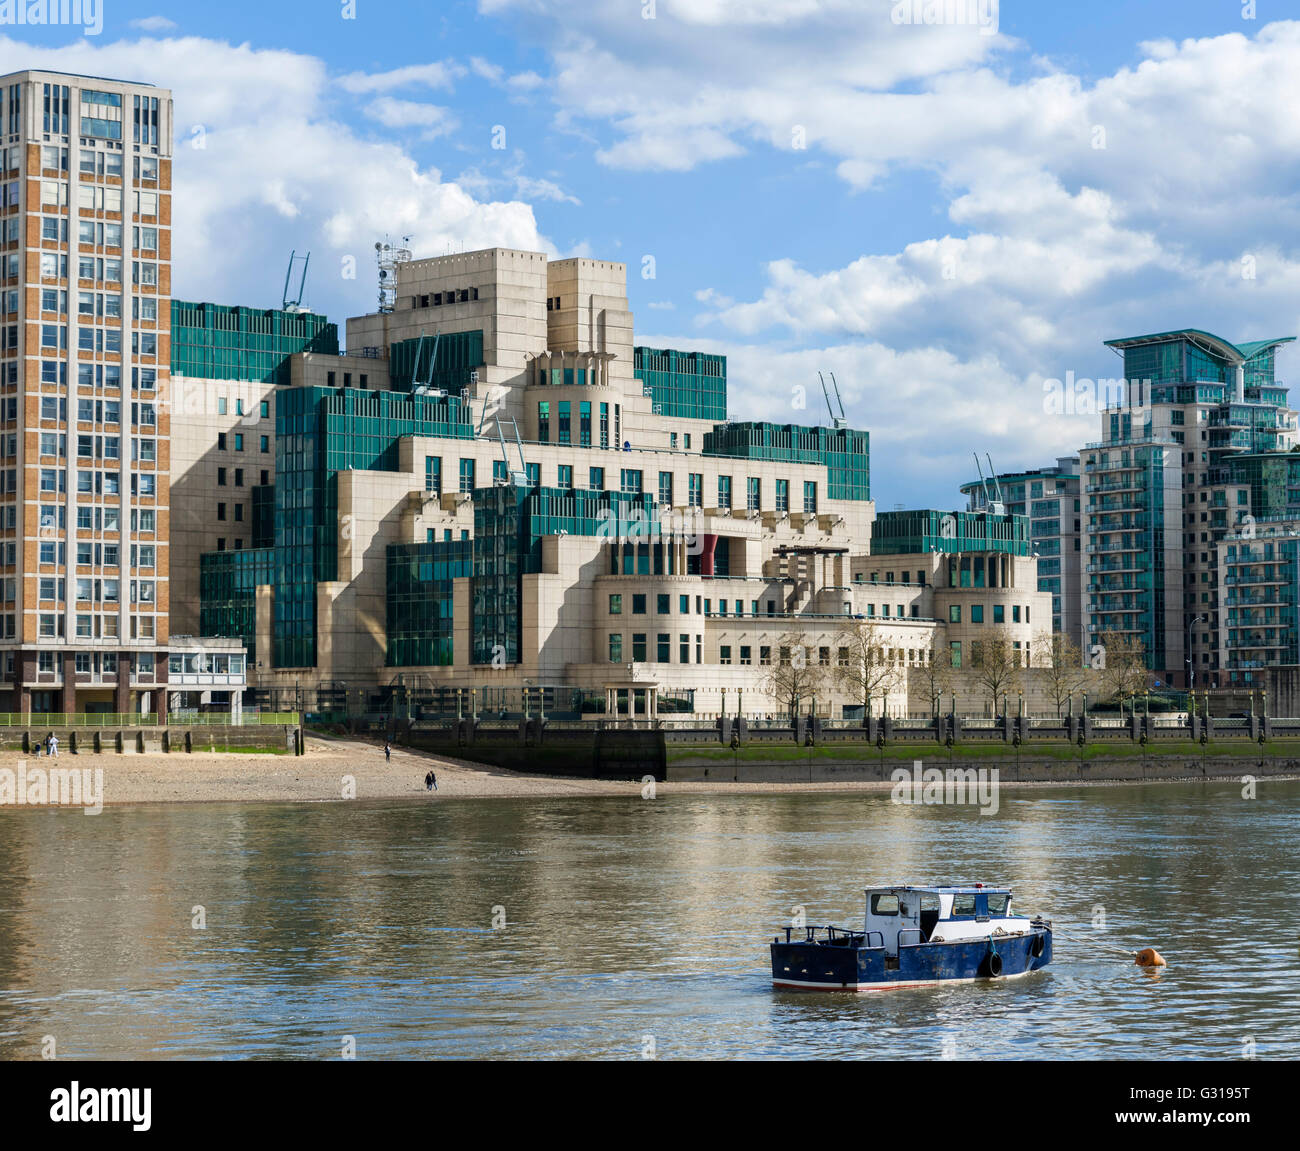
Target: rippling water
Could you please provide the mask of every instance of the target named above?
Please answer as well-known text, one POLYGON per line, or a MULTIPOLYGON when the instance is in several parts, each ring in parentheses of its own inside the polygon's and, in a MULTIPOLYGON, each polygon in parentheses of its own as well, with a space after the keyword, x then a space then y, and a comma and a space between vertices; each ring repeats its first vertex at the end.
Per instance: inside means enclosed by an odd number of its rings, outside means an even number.
POLYGON ((37 1058, 43 1036, 54 1035, 60 1058, 336 1057, 352 1035, 358 1057, 640 1057, 652 1045, 657 1057, 1239 1058, 1248 1039, 1261 1059, 1300 1056, 1300 955, 1296 927, 1298 782, 1264 783, 1256 800, 1221 783, 1004 791, 998 816, 981 818, 974 808, 893 806, 886 794, 428 801, 307 805, 195 805, 109 809, 94 818, 75 812, 0 811, 0 1056, 37 1058), (812 923, 860 921, 864 885, 908 881, 1012 883, 1021 912, 1044 912, 1075 939, 1058 938, 1053 966, 1018 980, 871 994, 773 992, 765 944, 801 905, 812 923), (1158 947, 1171 966, 1155 976, 1093 944, 1158 947), (1090 926, 1097 906, 1104 908, 1105 934, 1090 926), (191 926, 201 907, 206 929, 191 926))

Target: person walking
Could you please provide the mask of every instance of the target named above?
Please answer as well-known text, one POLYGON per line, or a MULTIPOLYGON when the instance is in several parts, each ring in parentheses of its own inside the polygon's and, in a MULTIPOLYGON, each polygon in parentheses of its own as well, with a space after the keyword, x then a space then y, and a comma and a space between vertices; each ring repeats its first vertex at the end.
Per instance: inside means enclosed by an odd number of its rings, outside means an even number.
POLYGON ((428 779, 433 791, 437 791, 438 787, 435 773, 431 769, 428 775, 428 779))
POLYGON ((386 740, 384 751, 386 762, 391 760, 391 743, 386 740))
POLYGON ((429 771, 425 777, 426 791, 432 791, 433 789, 434 779, 433 772, 429 771))
POLYGON ((48 738, 48 755, 51 757, 58 757, 58 738, 52 731, 48 738))

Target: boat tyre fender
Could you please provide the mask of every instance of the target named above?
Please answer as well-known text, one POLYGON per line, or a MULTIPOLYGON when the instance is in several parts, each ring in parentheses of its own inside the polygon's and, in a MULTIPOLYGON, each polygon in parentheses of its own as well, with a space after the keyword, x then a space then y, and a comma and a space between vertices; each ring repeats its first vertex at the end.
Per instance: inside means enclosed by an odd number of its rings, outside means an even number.
POLYGON ((1001 957, 995 949, 991 949, 986 961, 986 965, 989 977, 996 978, 1000 976, 1003 969, 1003 965, 1001 957))
POLYGON ((1031 946, 1031 955, 1035 958, 1039 958, 1045 953, 1045 934, 1039 933, 1035 938, 1031 946))

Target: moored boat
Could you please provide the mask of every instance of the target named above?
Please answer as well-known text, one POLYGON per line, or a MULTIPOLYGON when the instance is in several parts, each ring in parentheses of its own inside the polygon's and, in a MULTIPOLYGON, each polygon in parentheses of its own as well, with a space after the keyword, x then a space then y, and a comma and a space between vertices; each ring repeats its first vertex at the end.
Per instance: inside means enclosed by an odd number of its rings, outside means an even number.
POLYGON ((867 889, 863 930, 857 931, 830 926, 789 927, 770 944, 773 985, 780 988, 869 991, 931 985, 943 982, 1011 978, 1046 966, 1052 959, 1052 929, 1050 920, 1013 916, 1010 889, 979 884, 968 886, 898 886, 867 889))

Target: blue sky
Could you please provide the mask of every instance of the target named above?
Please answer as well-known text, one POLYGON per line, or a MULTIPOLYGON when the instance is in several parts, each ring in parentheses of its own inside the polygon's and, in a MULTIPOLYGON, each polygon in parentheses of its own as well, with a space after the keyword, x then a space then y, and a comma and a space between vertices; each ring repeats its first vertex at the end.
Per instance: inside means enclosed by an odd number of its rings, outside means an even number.
POLYGON ((820 394, 799 408, 797 386, 816 388, 817 368, 835 370, 852 423, 870 430, 877 506, 956 506, 976 449, 1006 470, 1042 465, 1098 436, 1096 416, 1060 414, 1048 401, 1054 379, 1119 375, 1105 338, 1191 325, 1241 340, 1297 333, 1300 32, 1285 4, 1234 0, 1066 4, 1002 0, 994 34, 963 25, 895 22, 895 0, 652 0, 588 0, 466 0, 429 7, 379 2, 199 6, 107 0, 98 36, 73 28, 0 27, 0 68, 47 67, 152 81, 173 88, 177 129, 175 295, 276 307, 290 250, 312 251, 307 303, 337 319, 374 309, 373 241, 409 232, 417 255, 500 244, 626 261, 639 341, 727 353, 732 416, 822 422, 820 394))

